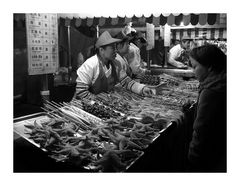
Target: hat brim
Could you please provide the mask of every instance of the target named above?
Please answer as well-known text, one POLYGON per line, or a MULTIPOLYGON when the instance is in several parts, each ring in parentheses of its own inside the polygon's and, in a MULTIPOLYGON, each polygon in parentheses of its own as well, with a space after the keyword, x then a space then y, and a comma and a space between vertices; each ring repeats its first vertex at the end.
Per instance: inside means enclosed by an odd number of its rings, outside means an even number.
POLYGON ((105 46, 115 43, 121 42, 123 40, 112 38, 110 39, 105 42, 101 43, 101 45, 100 45, 96 43, 95 46, 97 48, 104 46, 105 46))

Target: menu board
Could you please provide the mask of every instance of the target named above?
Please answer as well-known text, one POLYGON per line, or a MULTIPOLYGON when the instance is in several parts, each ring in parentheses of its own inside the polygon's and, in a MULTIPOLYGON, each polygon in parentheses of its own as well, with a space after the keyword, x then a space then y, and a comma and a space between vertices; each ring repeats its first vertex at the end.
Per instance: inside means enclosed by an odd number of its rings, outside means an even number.
POLYGON ((43 14, 39 13, 30 13, 26 15, 26 20, 27 38, 28 60, 28 71, 29 75, 35 75, 53 73, 57 72, 58 66, 58 31, 57 14, 53 14, 47 13, 43 14))

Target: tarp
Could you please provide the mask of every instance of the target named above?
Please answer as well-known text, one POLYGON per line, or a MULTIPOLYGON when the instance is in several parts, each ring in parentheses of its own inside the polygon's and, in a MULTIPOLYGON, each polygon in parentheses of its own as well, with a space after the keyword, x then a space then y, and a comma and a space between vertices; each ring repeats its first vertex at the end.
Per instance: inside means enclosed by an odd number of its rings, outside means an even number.
POLYGON ((95 26, 97 25, 101 27, 122 26, 130 22, 134 23, 133 24, 133 28, 135 26, 145 26, 146 23, 151 23, 155 25, 156 26, 163 26, 167 23, 170 27, 174 25, 178 26, 182 23, 185 27, 186 26, 190 24, 192 25, 196 25, 198 24, 203 25, 207 24, 210 25, 214 25, 219 19, 219 14, 213 13, 207 13, 193 14, 195 13, 183 14, 182 13, 176 14, 169 13, 161 14, 163 13, 159 14, 160 15, 153 14, 148 17, 144 15, 140 16, 133 15, 130 17, 124 16, 126 17, 119 17, 121 16, 113 17, 88 17, 84 18, 78 17, 74 14, 58 14, 59 18, 64 18, 71 19, 76 26, 82 26, 80 25, 87 26, 95 26))
MULTIPOLYGON (((189 24, 193 25, 197 25, 198 24, 203 25, 207 24, 209 25, 213 25, 218 22, 220 18, 220 14, 214 13, 184 13, 186 14, 180 13, 163 13, 147 15, 133 15, 110 17, 102 17, 104 16, 96 17, 79 17, 80 15, 79 14, 65 13, 59 13, 57 18, 62 18, 66 19, 67 22, 71 21, 71 24, 75 24, 77 27, 82 26, 97 26, 103 27, 101 26, 108 27, 117 26, 121 27, 126 24, 130 22, 134 23, 133 24, 133 28, 135 26, 145 26, 146 23, 151 23, 155 25, 155 26, 159 26, 161 25, 163 26, 167 24, 170 26, 174 26, 174 25, 178 26, 182 23, 185 26, 189 25, 189 24)), ((21 19, 25 19, 24 14, 20 14, 16 16, 13 18, 17 20, 21 19)))

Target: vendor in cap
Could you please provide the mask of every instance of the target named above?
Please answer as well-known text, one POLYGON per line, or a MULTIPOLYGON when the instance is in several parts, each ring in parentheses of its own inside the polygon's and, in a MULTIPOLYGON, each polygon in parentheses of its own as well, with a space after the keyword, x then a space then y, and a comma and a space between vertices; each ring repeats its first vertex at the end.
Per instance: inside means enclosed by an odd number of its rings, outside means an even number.
POLYGON ((192 39, 188 36, 186 35, 182 37, 181 42, 170 49, 169 54, 168 63, 173 66, 177 68, 186 69, 188 68, 188 58, 186 52, 189 48, 190 46, 190 42, 192 39))
MULTIPOLYGON (((126 34, 131 37, 129 50, 127 54, 125 56, 129 64, 133 74, 134 75, 137 77, 140 77, 146 74, 150 74, 150 71, 142 67, 141 63, 142 63, 141 55, 140 54, 140 50, 143 46, 147 44, 147 42, 143 34, 144 33, 142 33, 138 31, 131 31, 131 33, 126 34)), ((124 31, 123 32, 124 34, 124 31)))
POLYGON ((78 76, 76 82, 77 82, 75 95, 74 97, 78 99, 85 98, 94 98, 96 94, 98 94, 102 92, 106 92, 112 90, 115 85, 119 82, 125 88, 135 93, 144 95, 148 95, 148 89, 144 88, 145 85, 135 82, 131 78, 127 76, 126 71, 121 69, 121 65, 115 60, 116 54, 116 43, 123 41, 120 39, 112 38, 108 31, 104 31, 100 36, 97 41, 95 45, 96 49, 96 54, 85 61, 77 71, 78 76))
MULTIPOLYGON (((132 37, 124 35, 123 32, 120 31, 117 35, 114 36, 114 38, 121 39, 121 42, 116 43, 117 55, 114 61, 115 63, 116 68, 122 71, 123 72, 119 73, 121 77, 119 78, 121 79, 126 78, 130 79, 131 76, 132 78, 132 70, 125 56, 126 55, 129 53, 130 45, 129 43, 132 38, 132 37), (119 64, 121 66, 118 68, 119 64)), ((135 82, 133 86, 135 86, 134 90, 135 89, 137 89, 142 90, 144 95, 152 95, 154 91, 147 86, 143 84, 136 83, 135 81, 132 80, 132 82, 135 82)), ((130 83, 129 85, 131 85, 130 83)))

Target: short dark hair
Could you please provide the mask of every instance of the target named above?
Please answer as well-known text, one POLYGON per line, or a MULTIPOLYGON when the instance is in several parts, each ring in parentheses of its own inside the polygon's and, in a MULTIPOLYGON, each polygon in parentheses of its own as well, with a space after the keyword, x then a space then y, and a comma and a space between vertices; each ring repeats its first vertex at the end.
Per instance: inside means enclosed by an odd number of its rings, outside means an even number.
POLYGON ((221 49, 214 45, 205 45, 191 49, 190 56, 202 65, 206 67, 211 67, 213 71, 218 72, 226 71, 226 55, 221 50, 221 49))

